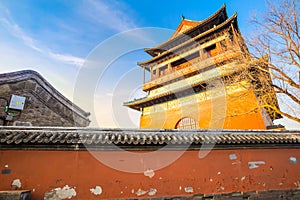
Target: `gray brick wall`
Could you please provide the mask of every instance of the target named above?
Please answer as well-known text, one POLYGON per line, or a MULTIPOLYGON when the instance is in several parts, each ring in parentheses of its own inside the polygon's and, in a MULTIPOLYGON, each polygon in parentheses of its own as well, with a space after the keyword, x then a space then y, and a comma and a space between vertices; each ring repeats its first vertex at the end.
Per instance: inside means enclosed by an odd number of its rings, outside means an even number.
POLYGON ((44 126, 88 126, 90 122, 88 118, 89 114, 83 111, 78 107, 73 105, 69 100, 64 97, 38 74, 30 74, 31 71, 26 71, 22 78, 13 79, 14 74, 7 74, 7 78, 0 77, 0 125, 4 125, 6 113, 4 111, 5 107, 10 100, 11 95, 13 94, 26 97, 24 109, 21 111, 10 109, 9 112, 15 114, 13 121, 6 121, 6 125, 21 125, 44 126), (32 76, 27 78, 26 75, 32 76))

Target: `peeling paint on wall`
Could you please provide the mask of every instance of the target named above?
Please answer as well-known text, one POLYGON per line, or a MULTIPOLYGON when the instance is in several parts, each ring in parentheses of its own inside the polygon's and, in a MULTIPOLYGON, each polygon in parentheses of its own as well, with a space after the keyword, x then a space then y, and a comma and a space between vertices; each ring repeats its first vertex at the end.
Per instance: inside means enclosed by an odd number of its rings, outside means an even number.
POLYGON ((242 178, 241 176, 241 181, 244 181, 246 177, 244 175, 242 178))
POLYGON ((61 189, 62 188, 56 188, 55 190, 57 191, 57 195, 61 198, 63 198, 61 199, 67 198, 71 199, 74 195, 75 198, 76 194, 75 188, 72 188, 67 185, 65 186, 61 189))
POLYGON ((13 190, 14 189, 20 189, 21 187, 21 183, 20 179, 16 179, 14 180, 13 181, 11 185, 13 190))
POLYGON ((229 157, 230 160, 234 160, 238 158, 237 157, 236 154, 230 154, 229 157))
POLYGON ((144 171, 144 175, 150 177, 148 178, 152 178, 155 174, 155 172, 151 169, 147 169, 149 170, 144 171))
POLYGON ((67 199, 71 199, 71 198, 76 196, 75 186, 74 188, 72 188, 67 185, 62 188, 56 188, 54 189, 50 192, 45 193, 44 200, 56 200, 67 199))
POLYGON ((136 193, 137 196, 140 196, 145 194, 149 191, 142 190, 140 188, 136 193))
POLYGON ((295 164, 298 162, 296 158, 294 157, 290 157, 289 159, 290 163, 295 164))
POLYGON ((156 194, 157 190, 154 188, 150 188, 149 192, 148 193, 149 196, 152 196, 156 194))
POLYGON ((185 187, 185 192, 188 193, 193 193, 193 187, 185 187))
POLYGON ((293 183, 295 184, 295 185, 299 190, 300 188, 300 182, 298 181, 293 183))
POLYGON ((95 188, 91 188, 90 190, 92 194, 97 195, 98 195, 102 194, 102 190, 101 186, 96 186, 95 188))
POLYGON ((249 168, 250 169, 254 169, 259 167, 259 165, 263 165, 266 163, 263 161, 251 161, 253 162, 248 162, 249 168))

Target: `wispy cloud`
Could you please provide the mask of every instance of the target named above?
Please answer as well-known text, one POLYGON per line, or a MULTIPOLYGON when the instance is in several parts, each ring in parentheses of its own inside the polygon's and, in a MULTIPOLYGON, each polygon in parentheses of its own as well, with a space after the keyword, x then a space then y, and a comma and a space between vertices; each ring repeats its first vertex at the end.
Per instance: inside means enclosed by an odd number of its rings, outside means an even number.
POLYGON ((35 50, 39 52, 42 52, 42 49, 41 49, 35 45, 36 42, 30 37, 24 33, 24 31, 20 28, 18 24, 14 23, 13 21, 8 19, 9 18, 1 17, 0 19, 0 23, 14 36, 20 39, 24 42, 24 44, 35 50))
MULTIPOLYGON (((99 27, 104 30, 108 30, 120 32, 136 28, 137 26, 134 21, 134 18, 129 15, 130 11, 126 4, 117 1, 111 2, 91 0, 84 0, 80 7, 76 8, 77 12, 77 16, 80 24, 86 23, 87 29, 95 34, 100 34, 99 29, 96 31, 89 29, 91 26, 95 26, 96 23, 98 28, 99 27)), ((85 61, 84 58, 75 56, 69 51, 66 53, 57 52, 57 50, 54 50, 45 44, 44 40, 38 39, 38 37, 34 37, 22 27, 22 24, 18 24, 12 17, 9 9, 4 6, 0 4, 0 26, 2 25, 11 35, 18 39, 22 41, 23 44, 40 53, 54 60, 67 64, 78 66, 82 66, 85 61)), ((74 35, 75 38, 70 38, 66 39, 64 34, 62 37, 66 40, 64 40, 64 44, 68 44, 67 41, 75 39, 76 42, 81 41, 80 38, 84 33, 80 31, 78 33, 78 27, 73 24, 66 21, 61 21, 58 17, 56 26, 57 25, 64 30, 70 31, 78 35, 74 35)), ((51 38, 56 32, 55 32, 49 37, 51 38)), ((52 20, 56 18, 53 16, 52 20)), ((88 35, 84 37, 91 37, 88 35)), ((136 35, 135 38, 139 38, 136 35)), ((75 50, 71 50, 72 53, 75 50)), ((70 44, 74 44, 74 42, 70 44)), ((68 49, 62 48, 66 50, 68 49)), ((145 39, 144 37, 141 38, 145 39)))
POLYGON ((91 19, 100 24, 105 26, 107 28, 118 31, 123 31, 135 28, 137 27, 136 25, 130 16, 121 8, 126 9, 121 3, 114 1, 110 1, 109 4, 103 1, 89 0, 85 0, 83 5, 87 7, 81 10, 83 13, 91 19), (115 4, 112 3, 114 2, 115 4))
POLYGON ((76 57, 71 55, 65 54, 59 54, 51 52, 48 52, 48 54, 50 57, 63 62, 65 63, 72 64, 77 66, 81 66, 84 62, 84 59, 82 58, 76 57))
POLYGON ((82 58, 66 54, 61 54, 53 52, 53 51, 46 47, 45 48, 40 45, 38 45, 38 41, 35 40, 26 33, 11 17, 8 9, 1 6, 0 11, 3 10, 2 15, 0 15, 0 25, 3 25, 10 34, 19 39, 27 46, 36 51, 51 58, 64 63, 73 65, 77 66, 81 66, 84 62, 84 59, 82 58))

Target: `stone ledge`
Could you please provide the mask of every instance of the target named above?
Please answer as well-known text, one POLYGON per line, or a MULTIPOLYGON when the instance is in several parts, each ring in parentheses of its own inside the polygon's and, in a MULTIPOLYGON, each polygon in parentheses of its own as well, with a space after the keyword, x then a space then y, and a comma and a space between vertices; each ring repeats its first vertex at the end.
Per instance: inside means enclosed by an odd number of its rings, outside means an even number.
POLYGON ((10 191, 0 191, 0 200, 30 200, 30 190, 12 190, 10 191))
POLYGON ((277 190, 259 191, 241 192, 237 192, 221 194, 199 194, 191 196, 169 197, 144 198, 141 200, 227 200, 225 199, 232 200, 246 200, 244 199, 253 200, 268 200, 283 199, 298 200, 300 197, 300 189, 294 189, 296 190, 290 189, 292 190, 277 190))

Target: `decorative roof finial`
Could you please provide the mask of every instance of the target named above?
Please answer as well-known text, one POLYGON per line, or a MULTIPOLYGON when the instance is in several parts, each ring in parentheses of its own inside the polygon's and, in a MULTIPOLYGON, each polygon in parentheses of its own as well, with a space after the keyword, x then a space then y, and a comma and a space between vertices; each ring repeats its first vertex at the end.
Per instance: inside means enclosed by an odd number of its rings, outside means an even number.
POLYGON ((181 15, 182 20, 186 19, 185 18, 184 15, 181 15))

